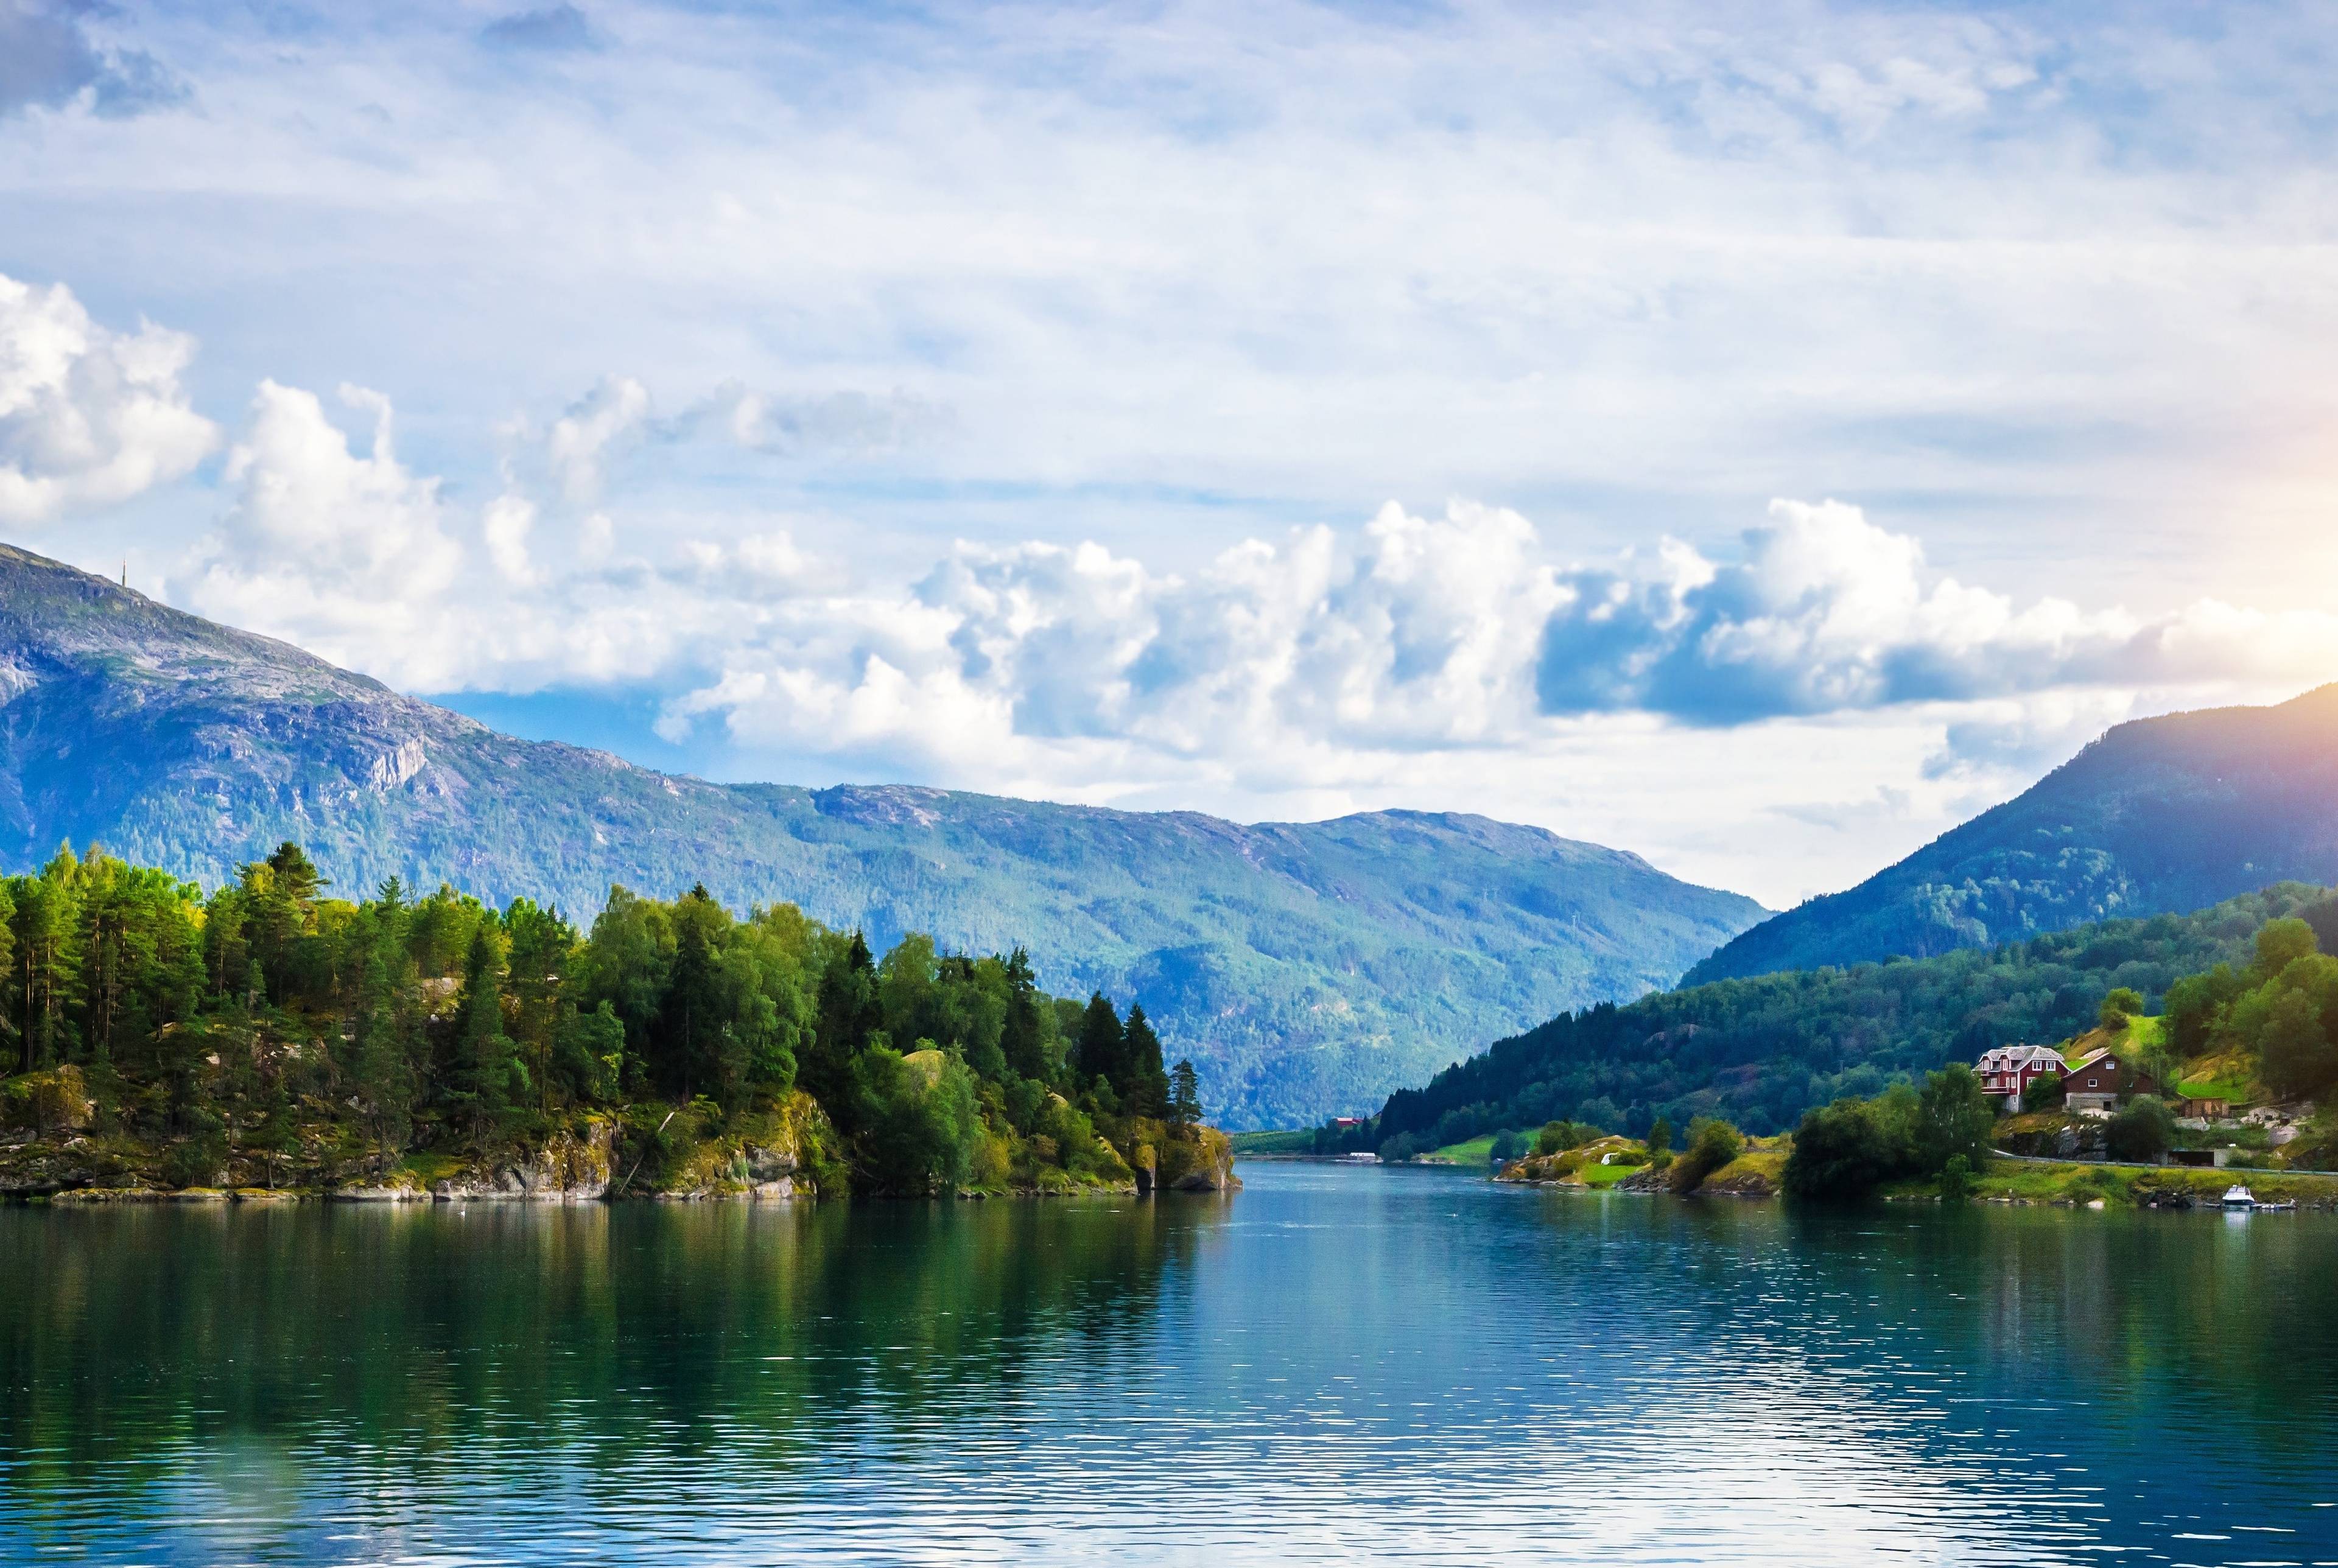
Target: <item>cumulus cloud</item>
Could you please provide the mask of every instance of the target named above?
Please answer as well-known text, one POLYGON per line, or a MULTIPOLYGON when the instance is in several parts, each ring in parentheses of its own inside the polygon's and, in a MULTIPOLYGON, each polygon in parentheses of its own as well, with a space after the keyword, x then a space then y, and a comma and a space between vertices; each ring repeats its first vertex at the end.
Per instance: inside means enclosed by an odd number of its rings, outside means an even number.
POLYGON ((1534 721, 1533 662, 1538 634, 1562 593, 1531 525, 1516 512, 1459 503, 1433 519, 1390 505, 1352 537, 1319 527, 1228 550, 1190 579, 1161 574, 1095 544, 958 548, 906 596, 805 600, 775 618, 763 640, 730 656, 722 678, 669 706, 669 736, 703 714, 720 714, 733 733, 763 745, 823 732, 863 750, 895 744, 930 760, 999 754, 1025 744, 1125 747, 1215 766, 1243 760, 1279 769, 1292 744, 1428 750, 1498 745, 1534 721))
POLYGON ((193 353, 193 339, 147 323, 132 333, 115 333, 96 323, 64 285, 39 288, 0 275, 0 522, 27 525, 49 522, 68 510, 115 504, 189 472, 217 442, 216 426, 192 409, 180 378, 193 353))
POLYGON ((2283 674, 2338 674, 2338 618, 2314 612, 2266 615, 2207 600, 2146 623, 2116 608, 2090 612, 2050 596, 2020 607, 2009 596, 1926 573, 1920 543, 1871 524, 1857 506, 1773 501, 1767 525, 1746 531, 1738 560, 1718 564, 1683 544, 1670 544, 1653 562, 1578 570, 1564 578, 1570 602, 1547 623, 1537 682, 1545 710, 1560 714, 1638 710, 1699 725, 1723 725, 1925 701, 1961 701, 2081 685, 2277 678, 2283 674))
POLYGON ((572 502, 596 495, 603 481, 605 458, 615 446, 637 436, 650 411, 648 389, 633 377, 609 376, 554 424, 545 441, 546 461, 560 489, 572 502))

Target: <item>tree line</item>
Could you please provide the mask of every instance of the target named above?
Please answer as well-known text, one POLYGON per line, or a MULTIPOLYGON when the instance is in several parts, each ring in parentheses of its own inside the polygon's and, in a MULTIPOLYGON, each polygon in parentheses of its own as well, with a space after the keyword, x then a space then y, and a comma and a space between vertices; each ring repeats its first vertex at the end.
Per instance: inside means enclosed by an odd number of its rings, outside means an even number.
POLYGON ((1155 1125, 1169 1137, 1202 1120, 1198 1078, 1189 1062, 1164 1069, 1160 1040, 1142 1007, 1055 997, 1039 989, 1025 950, 982 956, 940 952, 930 937, 912 934, 879 957, 858 932, 832 931, 786 904, 734 915, 698 887, 668 902, 614 887, 588 927, 523 897, 498 910, 446 886, 418 897, 393 878, 360 899, 339 898, 300 845, 288 842, 215 891, 104 855, 64 849, 38 872, 0 880, 0 1042, 21 1075, 74 1067, 107 1127, 170 1140, 182 1173, 218 1166, 235 1150, 314 1148, 321 1119, 388 1164, 420 1145, 482 1150, 542 1134, 576 1113, 655 1101, 715 1123, 809 1093, 833 1129, 838 1162, 871 1185, 899 1190, 1110 1176, 1126 1142, 1155 1125))
MULTIPOLYGON (((2190 914, 2103 922, 1992 949, 1716 982, 1565 1014, 1442 1072, 1425 1086, 1391 1094, 1377 1115, 1352 1128, 1325 1127, 1314 1141, 1322 1153, 1366 1148, 1399 1159, 1489 1133, 1569 1119, 1609 1129, 1645 1126, 1660 1115, 1681 1126, 1700 1116, 1724 1120, 1761 1136, 1793 1129, 1805 1111, 1847 1098, 1873 1098, 1949 1061, 1971 1061, 1994 1045, 2068 1038, 2092 1026, 2110 993, 2122 988, 2178 1006, 2178 983, 2224 964, 2236 975, 2251 963, 2255 934, 2272 920, 2326 921, 2338 936, 2338 906, 2325 890, 2287 882, 2190 914)), ((2313 994, 2322 1039, 2338 1038, 2338 990, 2313 994)), ((2313 1040, 2302 1003, 2285 1003, 2283 1044, 2313 1040)), ((2313 1072, 2338 1073, 2338 1046, 2324 1060, 2302 1045, 2294 1054, 2313 1072)), ((2254 1002, 2235 1015, 2243 1024, 2258 1016, 2254 1002)), ((2308 966, 2294 991, 2323 971, 2308 966)))

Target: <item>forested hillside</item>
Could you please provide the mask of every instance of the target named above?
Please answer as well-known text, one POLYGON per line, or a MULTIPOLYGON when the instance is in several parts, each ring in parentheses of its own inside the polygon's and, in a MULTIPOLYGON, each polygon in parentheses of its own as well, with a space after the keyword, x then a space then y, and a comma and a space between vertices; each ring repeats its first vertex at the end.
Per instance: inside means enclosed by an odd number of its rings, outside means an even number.
POLYGON ((2255 936, 2269 920, 2300 914, 2328 920, 2328 894, 2292 882, 2191 914, 2097 923, 1993 949, 1726 980, 1565 1014, 1439 1074, 1424 1087, 1391 1094, 1375 1122, 1325 1145, 1375 1146, 1395 1158, 1486 1133, 1567 1119, 1610 1130, 1642 1129, 1661 1114, 1680 1127, 1700 1115, 1721 1117, 1760 1135, 1790 1129, 1804 1110, 1846 1095, 1875 1095, 1893 1079, 1972 1059, 1997 1044, 2059 1042, 2089 1027, 2113 988, 2129 987, 2155 1004, 2184 976, 2254 961, 2255 936))
POLYGON ((1495 1036, 1556 1012, 1668 985, 1692 963, 1764 913, 1750 900, 1667 877, 1636 856, 1472 817, 1384 812, 1321 823, 1243 826, 1191 813, 1129 813, 906 788, 809 789, 666 777, 577 747, 519 741, 283 645, 184 615, 95 576, 0 547, 0 865, 29 870, 70 839, 216 887, 283 840, 299 840, 341 887, 450 883, 500 907, 516 897, 574 912, 597 908, 613 883, 670 898, 699 883, 732 909, 786 902, 882 948, 918 930, 953 950, 999 953, 1024 943, 1040 984, 1081 995, 1098 989, 1164 1017, 1167 1043, 1209 1074, 1230 1125, 1288 1122, 1364 1108, 1495 1036))
POLYGON ((564 1188, 630 1187, 741 1191, 761 1179, 899 1192, 1057 1191, 1194 1174, 1215 1159, 1190 1065, 1164 1072, 1159 1043, 1143 1010, 1056 999, 1036 989, 1025 956, 944 956, 923 936, 906 936, 879 961, 860 936, 828 929, 785 905, 736 916, 698 887, 668 903, 616 890, 586 932, 525 897, 499 911, 446 887, 418 899, 393 881, 363 899, 337 898, 300 847, 288 843, 215 894, 108 857, 58 855, 39 874, 0 880, 0 1033, 15 1062, 0 1108, 23 1133, 0 1151, 0 1188, 293 1186, 393 1191, 455 1172, 537 1171, 564 1188))
POLYGON ((2240 707, 2170 715, 2119 725, 2019 798, 1981 815, 1849 891, 1814 899, 1745 932, 1691 970, 1685 984, 1997 945, 2096 920, 2195 909, 2281 879, 2338 882, 2338 684, 2270 708, 2240 707))

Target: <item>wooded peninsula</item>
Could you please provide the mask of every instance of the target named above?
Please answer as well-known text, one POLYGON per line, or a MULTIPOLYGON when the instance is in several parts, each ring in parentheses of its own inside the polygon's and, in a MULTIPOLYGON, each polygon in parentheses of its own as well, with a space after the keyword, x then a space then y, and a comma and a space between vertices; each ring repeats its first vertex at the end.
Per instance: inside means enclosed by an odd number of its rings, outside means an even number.
POLYGON ((39 873, 0 880, 0 1048, 16 1057, 0 1092, 0 1194, 97 1197, 236 1190, 369 1198, 1002 1194, 1224 1187, 1233 1183, 1226 1139, 1203 1123, 1198 1083, 1189 1062, 1168 1067, 1143 1007, 1056 997, 1038 989, 1027 955, 950 955, 914 934, 878 958, 859 933, 830 930, 784 903, 735 916, 698 887, 669 902, 614 887, 587 930, 523 897, 499 911, 447 886, 418 898, 393 879, 358 901, 336 897, 300 845, 288 842, 216 892, 94 851, 61 850, 39 873))

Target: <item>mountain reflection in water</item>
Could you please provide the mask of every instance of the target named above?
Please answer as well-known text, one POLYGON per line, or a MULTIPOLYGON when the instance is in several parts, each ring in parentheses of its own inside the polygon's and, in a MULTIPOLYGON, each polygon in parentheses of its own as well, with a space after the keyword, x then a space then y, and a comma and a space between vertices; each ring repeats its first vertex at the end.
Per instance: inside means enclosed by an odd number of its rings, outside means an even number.
POLYGON ((2099 1562, 2273 1563, 2338 1557, 2338 1348, 2325 1324, 2338 1289, 2338 1220, 1907 1208, 1803 1214, 1773 1205, 1502 1191, 1460 1172, 1249 1164, 1237 1198, 926 1204, 0 1210, 0 1554, 114 1561, 1244 1562, 2099 1562))

